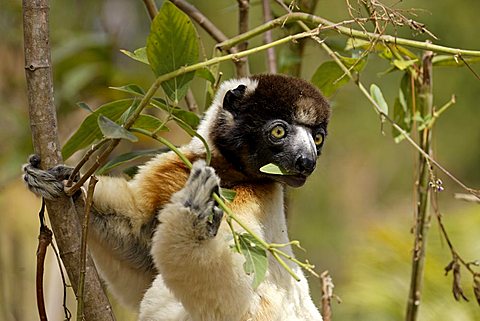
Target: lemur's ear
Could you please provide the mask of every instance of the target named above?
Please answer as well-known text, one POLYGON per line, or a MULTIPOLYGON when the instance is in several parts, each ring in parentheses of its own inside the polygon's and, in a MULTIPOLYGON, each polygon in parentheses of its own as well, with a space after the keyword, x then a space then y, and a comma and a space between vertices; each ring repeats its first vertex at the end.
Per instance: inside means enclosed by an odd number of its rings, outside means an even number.
POLYGON ((238 113, 238 109, 237 102, 240 98, 242 98, 245 93, 246 89, 246 85, 239 85, 237 88, 227 91, 224 97, 223 104, 223 108, 228 111, 235 115, 238 113))

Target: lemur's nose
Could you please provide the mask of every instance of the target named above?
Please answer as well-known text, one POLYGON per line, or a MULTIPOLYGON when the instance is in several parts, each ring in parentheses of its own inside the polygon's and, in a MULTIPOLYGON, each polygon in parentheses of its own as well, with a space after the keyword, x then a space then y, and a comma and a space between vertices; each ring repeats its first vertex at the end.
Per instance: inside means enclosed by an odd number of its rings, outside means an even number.
POLYGON ((310 175, 314 170, 316 166, 316 160, 305 156, 303 155, 299 155, 295 162, 295 169, 301 174, 306 175, 310 175))

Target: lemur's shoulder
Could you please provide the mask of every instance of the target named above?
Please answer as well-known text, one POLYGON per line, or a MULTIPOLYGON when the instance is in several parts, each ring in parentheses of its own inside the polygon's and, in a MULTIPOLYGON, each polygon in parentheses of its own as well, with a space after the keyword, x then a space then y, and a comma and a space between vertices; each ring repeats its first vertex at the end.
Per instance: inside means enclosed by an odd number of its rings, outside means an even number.
MULTIPOLYGON (((170 201, 172 195, 176 192, 183 188, 189 175, 190 171, 186 164, 173 152, 170 152, 158 155, 139 168, 138 174, 134 177, 130 183, 134 187, 137 192, 137 201, 146 213, 155 213, 170 201)), ((190 153, 185 153, 185 156, 192 162, 199 158, 197 155, 190 153)))
MULTIPOLYGON (((135 187, 137 200, 146 213, 154 214, 168 203, 173 195, 184 187, 189 175, 190 170, 186 164, 173 152, 170 152, 158 155, 144 165, 139 168, 139 172, 130 183, 135 187)), ((260 204, 267 201, 272 194, 281 191, 281 186, 273 182, 253 181, 249 181, 247 177, 236 170, 227 162, 221 157, 214 157, 211 164, 220 178, 222 187, 228 188, 234 190, 236 194, 235 199, 231 205, 233 210, 237 209, 243 212, 241 207, 249 207, 253 204, 260 204)), ((190 151, 187 147, 181 149, 187 159, 192 163, 201 158, 205 158, 205 154, 200 154, 190 151)))

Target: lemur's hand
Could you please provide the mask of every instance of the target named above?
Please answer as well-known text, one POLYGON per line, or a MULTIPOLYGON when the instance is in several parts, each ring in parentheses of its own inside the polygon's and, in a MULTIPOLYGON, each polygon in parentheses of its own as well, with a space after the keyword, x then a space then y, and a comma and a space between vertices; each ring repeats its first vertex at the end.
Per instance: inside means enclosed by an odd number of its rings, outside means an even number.
POLYGON ((74 168, 63 165, 59 165, 47 170, 43 170, 39 168, 40 162, 40 157, 37 155, 31 155, 29 158, 28 163, 23 166, 23 173, 24 171, 23 179, 30 190, 37 195, 52 200, 64 195, 64 183, 69 177, 74 168))
POLYGON ((199 160, 194 163, 188 180, 185 186, 178 194, 179 199, 185 207, 189 208, 191 214, 195 216, 193 228, 197 230, 199 239, 209 239, 215 237, 217 233, 223 216, 223 212, 218 206, 214 200, 212 195, 214 192, 219 193, 219 186, 220 180, 212 167, 206 165, 203 160, 199 160))

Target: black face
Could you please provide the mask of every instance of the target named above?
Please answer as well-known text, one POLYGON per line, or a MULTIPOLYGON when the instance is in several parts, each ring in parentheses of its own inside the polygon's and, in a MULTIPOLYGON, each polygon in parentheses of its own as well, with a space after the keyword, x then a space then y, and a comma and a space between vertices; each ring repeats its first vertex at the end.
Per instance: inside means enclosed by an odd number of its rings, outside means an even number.
POLYGON ((254 92, 245 94, 245 86, 240 86, 226 93, 222 107, 230 113, 221 113, 217 121, 214 133, 215 144, 227 160, 234 165, 237 169, 253 179, 270 179, 282 182, 294 187, 302 186, 307 178, 315 169, 317 159, 321 152, 326 134, 329 111, 328 105, 319 92, 306 82, 282 76, 268 76, 269 80, 274 80, 274 86, 263 78, 259 78, 259 84, 254 92), (297 118, 298 110, 297 105, 298 97, 304 98, 308 93, 318 105, 318 112, 314 110, 316 119, 307 123, 297 118), (259 169, 270 162, 282 168, 286 175, 277 175, 262 173, 259 169), (284 88, 277 89, 279 80, 284 88), (299 89, 300 86, 308 86, 306 91, 304 87, 299 89))
POLYGON ((315 170, 317 158, 320 154, 326 134, 326 129, 322 124, 310 126, 300 124, 290 123, 281 119, 274 119, 266 123, 263 127, 263 132, 259 140, 260 144, 257 144, 257 159, 259 168, 269 163, 273 163, 281 168, 285 175, 269 175, 271 178, 289 185, 295 187, 303 185, 306 179, 315 170))

